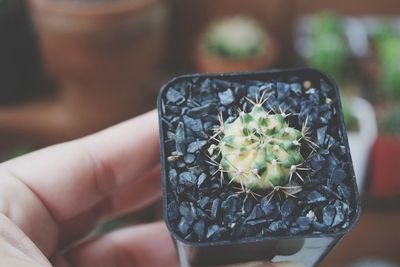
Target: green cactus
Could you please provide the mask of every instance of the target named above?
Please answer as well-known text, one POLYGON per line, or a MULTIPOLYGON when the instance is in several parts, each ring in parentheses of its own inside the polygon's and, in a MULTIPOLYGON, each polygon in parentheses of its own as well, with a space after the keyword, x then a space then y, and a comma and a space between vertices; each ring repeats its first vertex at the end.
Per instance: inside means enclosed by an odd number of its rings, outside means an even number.
POLYGON ((210 27, 206 35, 206 45, 208 50, 212 53, 220 57, 227 58, 241 59, 255 56, 262 53, 266 42, 266 33, 258 22, 253 19, 241 16, 237 16, 225 19, 215 23, 210 27))
POLYGON ((379 47, 380 51, 380 60, 382 71, 382 80, 383 88, 385 91, 386 96, 392 99, 400 99, 400 45, 400 37, 391 37, 381 41, 379 47))
POLYGON ((283 113, 275 114, 270 114, 262 107, 262 103, 254 103, 254 106, 250 113, 241 112, 236 120, 231 123, 223 123, 218 131, 224 135, 219 141, 218 146, 221 153, 220 169, 227 174, 231 182, 235 182, 240 183, 243 189, 252 190, 268 189, 272 188, 281 187, 289 182, 294 174, 296 174, 304 160, 300 152, 300 141, 303 137, 303 133, 296 129, 290 127, 286 121, 287 115, 283 113))
POLYGON ((350 53, 343 31, 341 27, 339 17, 334 14, 328 13, 322 13, 316 16, 314 23, 312 25, 312 35, 311 39, 312 45, 312 50, 308 60, 308 64, 313 67, 327 72, 340 82, 344 80, 345 67, 347 63, 347 59, 350 53))

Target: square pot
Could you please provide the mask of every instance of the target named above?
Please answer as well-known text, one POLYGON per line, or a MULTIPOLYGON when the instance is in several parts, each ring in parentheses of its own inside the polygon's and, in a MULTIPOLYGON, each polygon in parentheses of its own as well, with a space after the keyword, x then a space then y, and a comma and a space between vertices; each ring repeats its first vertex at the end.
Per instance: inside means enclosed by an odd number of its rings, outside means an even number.
POLYGON ((360 214, 360 203, 337 86, 330 78, 316 70, 304 68, 245 73, 207 74, 184 75, 173 79, 162 88, 158 100, 160 131, 164 213, 165 221, 176 243, 182 266, 203 266, 263 260, 300 262, 306 266, 315 266, 355 224, 360 214), (270 197, 271 190, 243 192, 235 188, 235 183, 228 183, 226 177, 214 172, 218 168, 209 163, 207 152, 213 143, 213 127, 219 125, 219 113, 223 122, 236 120, 239 108, 247 113, 251 108, 251 101, 258 101, 265 96, 262 104, 266 111, 274 110, 279 113, 286 109, 289 126, 301 129, 302 123, 308 125, 309 138, 304 138, 301 150, 307 168, 288 190, 296 197, 289 196, 279 191, 270 197))

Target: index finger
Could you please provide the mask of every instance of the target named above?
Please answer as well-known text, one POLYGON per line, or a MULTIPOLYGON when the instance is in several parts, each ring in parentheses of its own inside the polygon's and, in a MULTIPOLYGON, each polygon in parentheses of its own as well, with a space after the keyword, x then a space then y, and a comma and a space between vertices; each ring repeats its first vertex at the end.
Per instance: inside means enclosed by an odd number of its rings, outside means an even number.
POLYGON ((29 187, 32 192, 39 198, 57 221, 63 221, 72 218, 93 206, 118 187, 122 186, 128 181, 142 176, 158 162, 159 158, 158 125, 156 112, 152 111, 136 118, 90 136, 81 139, 50 147, 4 163, 2 167, 13 176, 18 178, 29 187))

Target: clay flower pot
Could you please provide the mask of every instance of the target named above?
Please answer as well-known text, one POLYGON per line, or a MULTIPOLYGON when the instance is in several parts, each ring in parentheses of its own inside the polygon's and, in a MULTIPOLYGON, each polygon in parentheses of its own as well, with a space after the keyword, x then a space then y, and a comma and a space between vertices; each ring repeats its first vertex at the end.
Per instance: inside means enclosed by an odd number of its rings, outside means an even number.
POLYGON ((351 158, 338 89, 335 83, 322 72, 303 68, 245 73, 186 75, 173 79, 162 88, 158 100, 163 188, 164 218, 173 238, 176 242, 182 266, 205 266, 263 260, 298 262, 307 267, 316 266, 357 221, 360 213, 360 200, 351 158), (295 140, 279 139, 297 131, 295 140), (298 164, 299 150, 304 161, 298 164), (280 118, 278 123, 271 118, 280 118), (290 173, 281 172, 289 169, 290 173))
MULTIPOLYGON (((208 30, 203 33, 198 40, 195 52, 195 60, 196 70, 199 72, 229 72, 254 71, 264 69, 272 66, 276 61, 278 57, 278 47, 274 38, 265 32, 257 22, 250 18, 237 16, 237 17, 228 18, 217 21, 211 24, 208 30), (232 52, 233 55, 222 55, 215 51, 211 51, 210 48, 209 31, 215 30, 215 28, 225 24, 223 27, 232 22, 238 25, 230 25, 224 29, 231 33, 226 33, 219 31, 222 35, 225 34, 225 37, 220 36, 220 42, 226 42, 225 45, 229 45, 229 43, 242 43, 247 38, 243 35, 241 39, 240 36, 252 31, 256 31, 260 40, 256 43, 250 44, 252 46, 257 45, 259 51, 256 53, 248 56, 242 55, 237 56, 232 52), (239 32, 233 32, 241 28, 241 24, 245 24, 244 27, 248 27, 250 29, 240 29, 239 32), (248 23, 255 24, 249 26, 248 23)), ((249 37, 254 37, 251 34, 249 37)))
POLYGON ((400 195, 400 184, 399 177, 397 169, 400 163, 400 136, 379 135, 374 145, 372 155, 372 173, 371 190, 373 194, 377 197, 384 198, 396 197, 400 195))
POLYGON ((209 52, 203 44, 199 44, 197 48, 195 58, 196 70, 199 72, 235 72, 252 71, 264 69, 269 67, 273 65, 278 57, 278 49, 276 44, 273 39, 269 39, 263 50, 266 51, 261 54, 255 57, 248 58, 244 59, 228 59, 219 57, 209 52))
POLYGON ((4 131, 23 133, 27 136, 35 136, 43 144, 63 141, 84 135, 129 118, 150 108, 151 103, 145 99, 149 95, 144 90, 154 78, 162 59, 163 51, 164 32, 166 24, 166 7, 163 0, 93 1, 29 0, 30 7, 45 66, 49 74, 57 83, 59 90, 57 98, 49 101, 45 100, 16 107, 4 108, 0 110, 0 126, 4 131))

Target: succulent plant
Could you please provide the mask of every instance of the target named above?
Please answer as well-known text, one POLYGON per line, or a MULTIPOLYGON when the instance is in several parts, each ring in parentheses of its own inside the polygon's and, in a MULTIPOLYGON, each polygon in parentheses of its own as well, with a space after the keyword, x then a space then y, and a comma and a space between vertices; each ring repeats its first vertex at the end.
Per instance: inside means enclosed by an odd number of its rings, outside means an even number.
POLYGON ((400 99, 400 45, 400 37, 390 37, 392 38, 387 38, 381 41, 379 45, 379 50, 380 60, 382 71, 382 78, 383 88, 387 96, 396 99, 400 99))
POLYGON ((235 182, 240 184, 243 190, 261 190, 282 187, 290 181, 295 173, 302 179, 297 170, 305 169, 300 166, 305 161, 300 151, 301 141, 304 136, 304 132, 291 127, 286 120, 287 115, 283 112, 277 113, 273 113, 267 112, 260 102, 254 104, 253 109, 248 113, 241 111, 237 119, 230 123, 223 123, 216 129, 216 136, 221 135, 217 145, 212 145, 209 150, 210 154, 217 147, 220 152, 221 156, 219 167, 222 173, 227 173, 230 182, 235 182))
POLYGON ((343 76, 345 71, 346 61, 349 51, 339 19, 336 15, 329 13, 323 13, 318 15, 312 25, 312 38, 311 36, 312 47, 308 62, 310 66, 320 69, 330 74, 336 79, 340 81, 343 80, 343 76))
POLYGON ((240 16, 237 16, 225 19, 212 24, 206 34, 206 40, 205 40, 207 48, 210 52, 220 57, 238 59, 252 57, 262 53, 265 46, 267 36, 265 32, 258 22, 251 18, 240 16))

